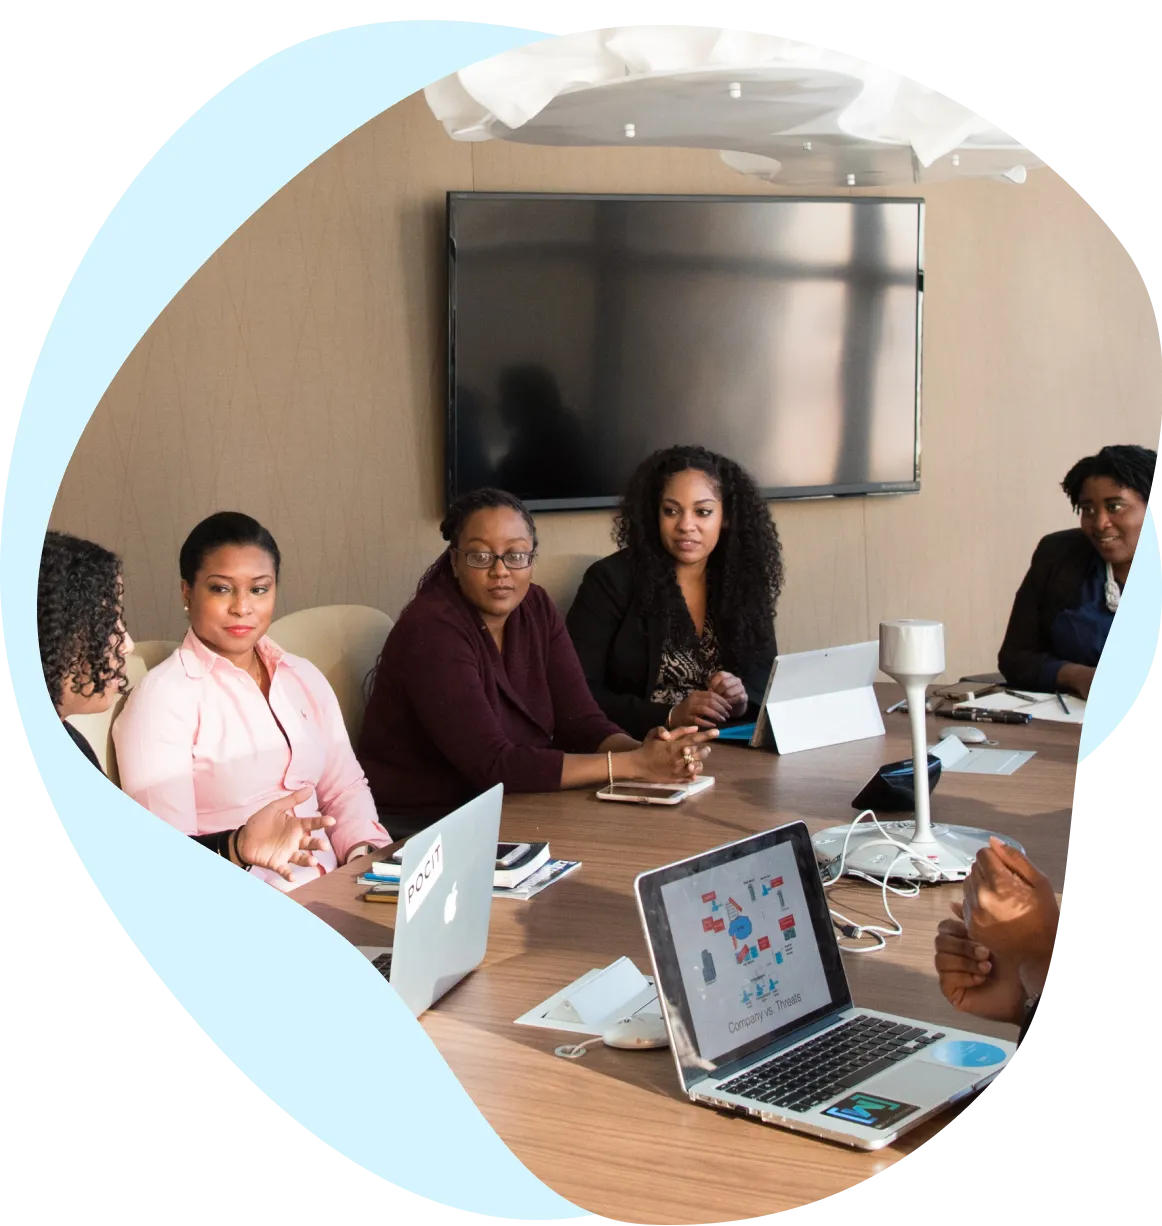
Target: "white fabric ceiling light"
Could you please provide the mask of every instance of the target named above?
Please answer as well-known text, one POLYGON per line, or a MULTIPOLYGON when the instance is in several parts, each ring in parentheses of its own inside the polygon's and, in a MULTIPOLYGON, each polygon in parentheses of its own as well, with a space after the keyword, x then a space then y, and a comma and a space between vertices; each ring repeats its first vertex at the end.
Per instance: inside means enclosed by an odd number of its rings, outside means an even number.
POLYGON ((835 52, 771 36, 732 31, 681 27, 628 27, 548 39, 478 63, 426 88, 428 105, 452 138, 464 141, 499 139, 538 145, 573 146, 653 145, 718 149, 731 168, 778 184, 826 186, 899 184, 988 176, 1019 183, 1038 160, 1009 136, 946 97, 897 74, 835 52))

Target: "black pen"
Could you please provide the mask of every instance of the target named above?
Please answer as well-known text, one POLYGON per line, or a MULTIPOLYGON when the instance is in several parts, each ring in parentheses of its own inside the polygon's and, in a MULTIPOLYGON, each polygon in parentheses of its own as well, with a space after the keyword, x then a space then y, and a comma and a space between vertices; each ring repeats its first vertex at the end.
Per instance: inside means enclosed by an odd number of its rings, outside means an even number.
POLYGON ((1056 695, 1057 700, 1060 705, 1063 712, 1068 715, 1072 714, 1068 705, 1065 700, 1064 696, 1059 692, 1056 695))
POLYGON ((1032 717, 1026 713, 1014 711, 967 708, 960 707, 938 713, 950 718, 975 722, 989 722, 1013 724, 1028 724, 1032 717))

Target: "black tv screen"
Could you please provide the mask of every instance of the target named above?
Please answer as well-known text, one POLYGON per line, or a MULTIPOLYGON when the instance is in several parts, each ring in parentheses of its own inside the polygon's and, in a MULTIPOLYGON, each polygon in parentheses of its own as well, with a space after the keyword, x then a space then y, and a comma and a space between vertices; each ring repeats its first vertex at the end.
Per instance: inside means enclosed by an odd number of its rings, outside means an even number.
POLYGON ((743 463, 770 499, 918 490, 923 203, 920 199, 615 196, 449 193, 449 392, 446 445, 447 499, 488 484, 508 489, 539 509, 615 506, 634 467, 654 448, 698 443, 743 463))

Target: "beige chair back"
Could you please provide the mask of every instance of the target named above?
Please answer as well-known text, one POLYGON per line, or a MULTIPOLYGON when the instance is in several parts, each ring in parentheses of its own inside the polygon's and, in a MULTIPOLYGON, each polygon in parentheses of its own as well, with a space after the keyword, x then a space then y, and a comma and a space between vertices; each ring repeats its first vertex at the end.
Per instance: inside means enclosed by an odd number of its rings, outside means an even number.
POLYGON ((176 651, 180 645, 178 641, 164 640, 154 640, 142 642, 135 642, 134 655, 144 666, 145 670, 153 669, 176 651))
POLYGON ((273 622, 268 632, 270 638, 284 650, 307 659, 323 673, 337 696, 352 746, 358 745, 366 701, 366 682, 378 659, 394 622, 388 615, 374 608, 356 605, 335 605, 297 611, 273 622))

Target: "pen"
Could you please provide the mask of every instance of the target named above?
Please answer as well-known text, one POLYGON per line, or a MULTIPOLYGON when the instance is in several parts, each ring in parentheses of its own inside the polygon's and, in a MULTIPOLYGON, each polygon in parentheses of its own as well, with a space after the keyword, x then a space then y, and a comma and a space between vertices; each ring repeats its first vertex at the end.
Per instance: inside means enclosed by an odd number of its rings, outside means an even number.
POLYGON ((1016 724, 1027 724, 1031 722, 1031 716, 1026 713, 1014 711, 979 709, 971 708, 957 708, 937 713, 950 718, 975 722, 990 722, 1016 724))
POLYGON ((1056 695, 1057 700, 1060 705, 1063 712, 1068 715, 1072 713, 1063 695, 1059 691, 1056 695))
POLYGON ((890 714, 906 706, 907 699, 905 698, 886 708, 885 713, 890 714))
POLYGON ((1003 693, 1031 703, 1036 703, 1042 700, 1034 696, 1011 689, 1005 689, 1003 693))

